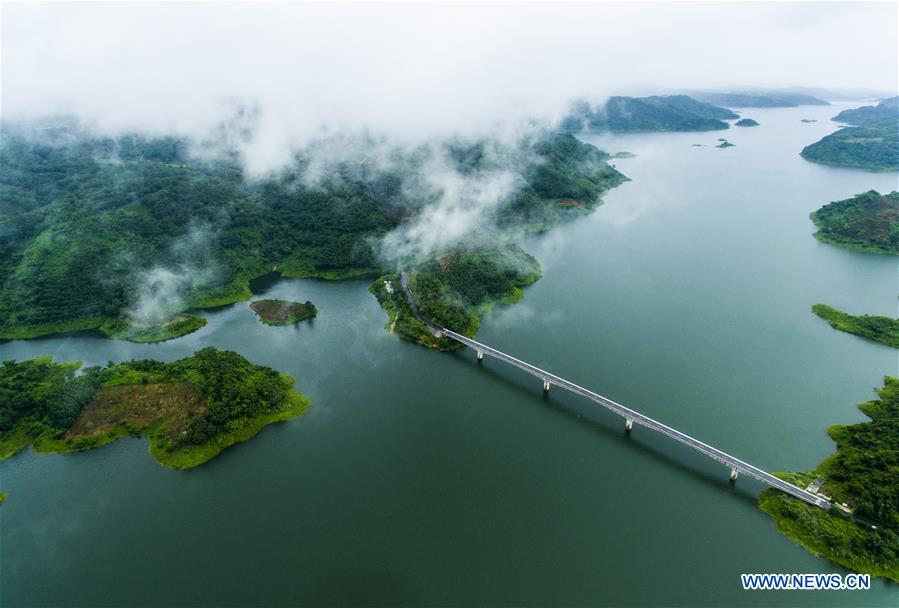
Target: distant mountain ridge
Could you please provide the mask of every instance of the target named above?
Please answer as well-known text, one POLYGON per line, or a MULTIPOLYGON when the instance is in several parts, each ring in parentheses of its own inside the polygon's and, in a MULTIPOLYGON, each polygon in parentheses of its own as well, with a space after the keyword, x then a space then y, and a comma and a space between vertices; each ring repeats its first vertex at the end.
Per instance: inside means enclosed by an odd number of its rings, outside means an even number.
POLYGON ((729 125, 724 120, 740 118, 737 114, 727 109, 712 104, 700 102, 686 95, 640 97, 612 96, 602 105, 593 106, 589 102, 582 100, 573 103, 569 115, 561 122, 563 130, 574 132, 586 131, 599 132, 607 131, 616 133, 664 131, 703 131, 728 129, 729 125))
POLYGON ((691 94, 697 100, 730 108, 731 107, 775 108, 782 107, 795 107, 805 105, 830 105, 829 102, 807 94, 787 92, 700 92, 691 94))

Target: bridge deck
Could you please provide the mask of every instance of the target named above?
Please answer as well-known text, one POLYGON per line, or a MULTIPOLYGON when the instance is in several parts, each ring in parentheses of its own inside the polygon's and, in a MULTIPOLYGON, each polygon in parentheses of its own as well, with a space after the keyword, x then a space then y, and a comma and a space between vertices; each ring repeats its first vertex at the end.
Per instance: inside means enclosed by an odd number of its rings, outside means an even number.
POLYGON ((614 401, 505 353, 445 328, 437 328, 426 322, 434 330, 475 350, 506 362, 548 382, 598 403, 611 411, 636 423, 661 433, 702 453, 746 475, 750 476, 806 502, 825 509, 831 509, 830 502, 818 496, 778 478, 756 467, 692 437, 614 401))

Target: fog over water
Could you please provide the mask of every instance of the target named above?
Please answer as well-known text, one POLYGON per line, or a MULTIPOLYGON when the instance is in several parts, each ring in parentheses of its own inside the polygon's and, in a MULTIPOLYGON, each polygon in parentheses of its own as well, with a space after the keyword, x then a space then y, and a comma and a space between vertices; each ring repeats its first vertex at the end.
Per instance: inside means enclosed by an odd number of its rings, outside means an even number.
POLYGON ((291 148, 321 134, 365 129, 412 141, 458 133, 469 134, 533 116, 549 119, 559 115, 573 96, 601 98, 612 93, 686 88, 812 86, 840 89, 862 88, 891 91, 896 88, 896 3, 659 3, 424 4, 152 3, 3 4, 2 11, 2 116, 10 119, 68 111, 106 130, 135 129, 184 133, 207 139, 222 120, 233 118, 236 103, 254 109, 236 121, 246 132, 227 141, 241 148, 249 171, 264 171, 288 161, 291 148))

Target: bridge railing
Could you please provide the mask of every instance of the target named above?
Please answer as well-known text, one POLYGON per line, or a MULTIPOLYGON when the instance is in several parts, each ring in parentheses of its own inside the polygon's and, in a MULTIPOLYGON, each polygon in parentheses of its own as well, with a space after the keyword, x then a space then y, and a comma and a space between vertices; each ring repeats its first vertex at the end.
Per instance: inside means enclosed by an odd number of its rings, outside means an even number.
POLYGON ((832 508, 830 502, 731 455, 623 405, 540 368, 446 328, 438 328, 428 323, 432 329, 477 351, 497 358, 540 378, 546 383, 551 383, 596 402, 628 420, 661 433, 704 454, 709 457, 732 468, 813 505, 826 509, 832 508))

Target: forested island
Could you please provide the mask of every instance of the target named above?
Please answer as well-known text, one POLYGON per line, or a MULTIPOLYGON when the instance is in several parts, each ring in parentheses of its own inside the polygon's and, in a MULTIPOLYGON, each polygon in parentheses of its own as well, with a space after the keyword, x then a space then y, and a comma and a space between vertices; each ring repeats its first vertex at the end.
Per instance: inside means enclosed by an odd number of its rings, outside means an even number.
POLYGON ((872 190, 848 199, 832 202, 822 207, 809 216, 819 229, 814 235, 818 240, 844 248, 881 254, 899 255, 899 190, 884 195, 872 190))
POLYGON ((275 299, 273 300, 258 300, 250 303, 250 307, 258 316, 263 324, 276 326, 294 324, 317 316, 317 309, 311 301, 302 303, 275 299))
POLYGON ((198 328, 203 321, 185 311, 250 299, 249 280, 276 270, 283 276, 334 279, 379 275, 395 270, 398 262, 377 249, 382 237, 419 217, 423 209, 439 201, 444 192, 425 183, 424 173, 435 164, 474 181, 496 175, 511 176, 511 184, 486 211, 483 223, 503 235, 543 231, 565 219, 589 212, 598 205, 601 193, 627 179, 606 163, 609 156, 569 135, 531 129, 511 145, 490 139, 449 140, 410 150, 366 137, 318 141, 297 152, 293 164, 261 179, 247 176, 236 156, 208 160, 191 152, 193 143, 180 138, 132 135, 110 138, 91 134, 72 121, 49 122, 37 135, 34 130, 5 123, 0 156, 0 339, 17 339, 78 330, 99 330, 111 336, 142 341, 165 339, 198 328), (392 158, 388 164, 377 160, 381 153, 392 158))
POLYGON ((79 362, 53 363, 51 356, 23 361, 6 360, 0 367, 0 461, 30 445, 43 452, 74 452, 99 447, 126 435, 149 437, 151 454, 162 464, 178 469, 190 468, 204 463, 235 443, 250 439, 266 425, 302 415, 310 405, 308 397, 294 390, 294 379, 267 367, 252 364, 235 352, 206 348, 171 364, 148 359, 82 369, 79 362))
POLYGON ((829 165, 862 169, 870 171, 899 171, 899 110, 897 106, 898 96, 883 101, 876 106, 870 106, 844 111, 835 116, 833 120, 852 125, 841 129, 804 148, 800 155, 807 160, 829 165))
POLYGON ((828 511, 812 506, 775 489, 764 489, 759 498, 760 507, 773 518, 779 530, 813 552, 850 569, 899 581, 899 452, 896 441, 899 436, 899 379, 887 376, 876 400, 860 404, 859 408, 871 421, 849 425, 833 425, 827 431, 837 445, 837 451, 811 472, 778 474, 782 478, 802 488, 812 485, 839 505, 845 503, 852 512, 851 516, 836 508, 828 511))
POLYGON ((827 321, 833 328, 879 342, 899 349, 899 320, 888 317, 869 315, 862 315, 856 316, 848 314, 837 309, 823 304, 816 304, 811 308, 815 314, 827 321))
POLYGON ((734 123, 735 126, 744 127, 748 127, 759 126, 759 123, 753 119, 747 118, 743 118, 734 123))
POLYGON ((725 120, 740 118, 737 114, 725 108, 698 101, 686 95, 634 97, 616 96, 610 97, 603 105, 593 105, 583 100, 573 103, 570 112, 562 122, 562 129, 571 132, 602 132, 606 131, 616 133, 666 131, 705 131, 729 129, 729 124, 725 120))

